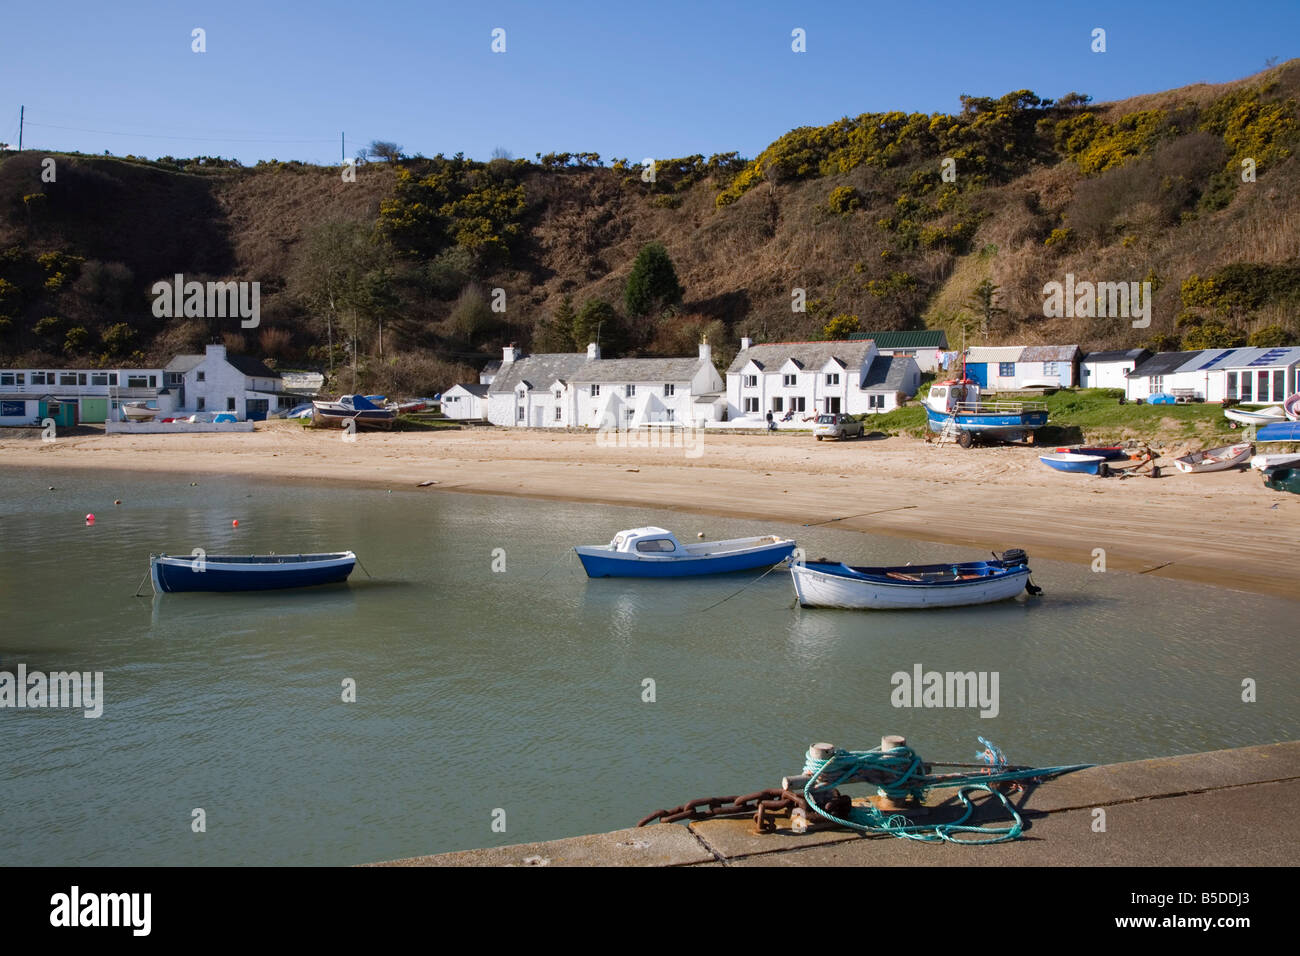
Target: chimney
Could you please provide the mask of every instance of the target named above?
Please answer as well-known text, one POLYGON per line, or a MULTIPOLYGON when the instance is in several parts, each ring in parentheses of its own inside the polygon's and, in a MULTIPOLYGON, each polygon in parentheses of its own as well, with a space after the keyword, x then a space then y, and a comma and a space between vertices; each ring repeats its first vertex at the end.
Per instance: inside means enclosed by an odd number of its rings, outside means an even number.
POLYGON ((503 348, 503 364, 513 363, 517 357, 517 351, 515 346, 512 344, 503 348))
POLYGON ((587 360, 599 360, 601 357, 600 348, 597 343, 589 343, 587 347, 587 360))
POLYGON ((205 347, 205 352, 207 356, 223 359, 226 357, 226 349, 224 345, 218 344, 210 344, 205 347))
POLYGON ((752 342, 749 337, 742 337, 740 341, 740 347, 741 351, 748 350, 751 346, 752 342))
POLYGON ((707 338, 703 338, 699 346, 699 359, 701 363, 711 362, 711 348, 707 342, 707 338))

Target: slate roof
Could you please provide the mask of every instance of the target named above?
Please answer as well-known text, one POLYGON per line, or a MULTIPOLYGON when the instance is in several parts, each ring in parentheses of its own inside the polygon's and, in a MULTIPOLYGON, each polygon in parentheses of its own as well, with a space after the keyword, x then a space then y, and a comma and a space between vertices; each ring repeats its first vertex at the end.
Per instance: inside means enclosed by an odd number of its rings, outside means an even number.
POLYGON ((1139 363, 1152 355, 1148 349, 1138 349, 1092 352, 1085 355, 1083 360, 1090 363, 1095 362, 1107 363, 1112 362, 1132 361, 1139 363))
POLYGON ((1192 359, 1201 355, 1201 350, 1191 350, 1176 352, 1165 352, 1157 353, 1128 373, 1128 377, 1137 378, 1170 374, 1187 364, 1192 359))
POLYGON ((510 363, 502 363, 501 369, 488 388, 490 394, 511 393, 521 382, 531 386, 536 383, 547 385, 557 380, 570 381, 589 360, 586 353, 541 353, 527 356, 510 363))
POLYGON ((502 364, 502 360, 496 359, 488 362, 484 365, 481 371, 482 374, 496 374, 500 369, 502 364))
POLYGON ((1078 345, 1067 345, 1063 346, 1025 346, 1018 361, 1025 362, 1071 362, 1079 358, 1082 352, 1078 345))
POLYGON ((871 340, 875 342, 878 349, 939 349, 946 350, 948 346, 946 332, 942 330, 925 330, 866 332, 851 333, 848 340, 871 340))
MULTIPOLYGON (((261 360, 246 356, 231 355, 227 354, 224 360, 247 377, 280 379, 280 374, 268 368, 261 360)), ((164 372, 186 373, 201 363, 207 356, 203 354, 182 354, 174 357, 164 368, 164 372)))
POLYGON ((641 358, 596 360, 588 363, 572 378, 575 383, 676 383, 690 382, 702 367, 702 360, 698 358, 641 358))
POLYGON ((462 389, 477 397, 485 397, 488 393, 490 386, 485 384, 468 384, 458 383, 450 387, 447 391, 457 388, 462 389))
POLYGON ((871 347, 871 341, 833 340, 835 341, 779 343, 752 345, 738 354, 728 369, 728 374, 737 374, 752 360, 764 368, 778 368, 789 359, 794 359, 802 368, 820 370, 832 359, 837 359, 847 368, 859 368, 871 347))
POLYGON ((903 357, 877 356, 871 363, 861 389, 868 390, 901 391, 906 383, 906 373, 909 359, 903 357))
POLYGON ((177 354, 164 368, 164 372, 175 372, 184 373, 189 371, 202 362, 205 357, 203 354, 177 354))

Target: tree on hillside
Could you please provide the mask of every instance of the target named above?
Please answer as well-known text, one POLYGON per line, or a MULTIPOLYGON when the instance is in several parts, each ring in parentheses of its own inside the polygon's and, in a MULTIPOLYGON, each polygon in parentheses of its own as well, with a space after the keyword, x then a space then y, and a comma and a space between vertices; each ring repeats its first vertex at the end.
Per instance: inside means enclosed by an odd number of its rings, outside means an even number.
POLYGON ((980 330, 983 336, 987 337, 998 319, 1006 310, 998 306, 996 301, 1000 292, 1000 287, 994 284, 991 279, 985 278, 975 288, 968 299, 966 306, 980 320, 980 330))
POLYGON ((376 140, 369 144, 368 151, 370 155, 390 163, 394 163, 403 158, 402 147, 394 142, 376 140))
POLYGON ((571 296, 566 294, 562 298, 553 315, 538 321, 533 336, 533 351, 541 353, 572 352, 578 347, 573 340, 574 322, 576 315, 571 296))
POLYGON ((334 372, 334 329, 345 313, 351 317, 355 334, 358 312, 367 315, 373 314, 379 300, 371 297, 377 290, 369 275, 383 265, 383 252, 371 241, 368 230, 359 222, 337 221, 323 224, 309 234, 293 270, 292 283, 298 296, 317 314, 323 314, 326 320, 330 375, 334 372))
POLYGON ((847 338, 850 334, 862 331, 859 316, 841 313, 832 318, 823 328, 823 335, 826 340, 838 340, 847 338))
POLYGON ((572 337, 576 349, 584 350, 589 343, 599 344, 604 352, 616 353, 623 348, 626 338, 625 331, 612 305, 600 299, 588 299, 574 316, 572 337))
POLYGON ((625 303, 629 317, 643 317, 660 312, 666 307, 681 304, 684 291, 678 280, 674 265, 664 246, 658 242, 651 242, 642 247, 634 263, 625 288, 625 303))

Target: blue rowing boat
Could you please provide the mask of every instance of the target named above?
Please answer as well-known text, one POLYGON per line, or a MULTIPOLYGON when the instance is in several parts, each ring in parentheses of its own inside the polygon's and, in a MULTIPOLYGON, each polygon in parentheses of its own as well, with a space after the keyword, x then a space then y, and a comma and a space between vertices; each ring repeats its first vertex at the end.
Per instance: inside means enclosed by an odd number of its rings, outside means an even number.
POLYGON ((356 555, 350 551, 345 552, 287 555, 217 556, 171 556, 164 554, 151 554, 150 569, 155 592, 162 593, 207 591, 217 592, 256 591, 308 587, 343 582, 349 577, 356 563, 356 555))
POLYGON ((1288 421, 1265 425, 1257 429, 1255 436, 1255 442, 1282 441, 1300 441, 1300 422, 1288 421))
POLYGON ((1041 462, 1055 470, 1072 473, 1099 474, 1106 459, 1100 455, 1065 453, 1053 453, 1039 456, 1041 462))
POLYGON ((791 556, 796 541, 771 535, 748 538, 701 542, 684 545, 668 530, 653 526, 622 531, 607 545, 574 547, 589 577, 677 577, 745 571, 774 565, 791 556))

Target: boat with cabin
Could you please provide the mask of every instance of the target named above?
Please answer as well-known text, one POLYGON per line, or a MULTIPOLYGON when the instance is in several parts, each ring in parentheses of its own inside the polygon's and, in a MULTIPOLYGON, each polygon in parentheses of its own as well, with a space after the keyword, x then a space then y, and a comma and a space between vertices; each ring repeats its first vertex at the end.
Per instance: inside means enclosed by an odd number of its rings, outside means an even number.
POLYGON ((186 556, 170 556, 164 553, 150 555, 150 572, 155 591, 159 593, 255 591, 309 587, 346 581, 356 563, 356 555, 350 551, 343 552, 287 555, 220 556, 216 555, 186 556))
POLYGON ((574 547, 588 577, 674 577, 724 573, 770 567, 788 558, 795 548, 795 540, 772 535, 684 544, 671 532, 660 527, 648 526, 619 532, 608 545, 574 547))
POLYGON ((1032 441, 1034 431, 1048 422, 1048 408, 1044 402, 990 402, 983 399, 978 383, 965 378, 942 381, 932 385, 924 402, 930 431, 941 433, 954 432, 959 446, 970 447, 977 440, 1032 441))
POLYGON ((356 427, 386 429, 391 428, 398 415, 396 409, 383 407, 372 402, 365 396, 359 394, 343 395, 337 402, 313 401, 313 424, 318 427, 345 427, 348 421, 354 422, 356 427))
POLYGON ((159 413, 159 409, 149 407, 145 401, 135 401, 121 403, 121 411, 126 420, 134 422, 146 422, 153 421, 159 413))
POLYGON ((857 609, 901 609, 962 606, 991 603, 1011 598, 1024 591, 1034 594, 1042 592, 1031 583, 1027 556, 1023 550, 1011 549, 991 561, 965 562, 916 566, 858 567, 828 560, 796 562, 790 568, 800 606, 857 609))

